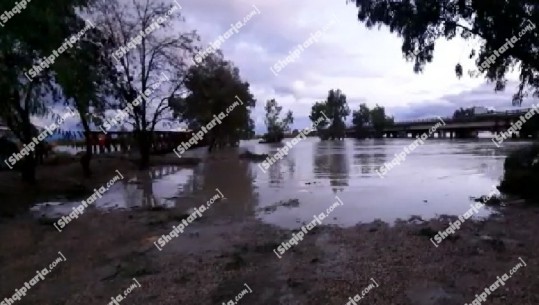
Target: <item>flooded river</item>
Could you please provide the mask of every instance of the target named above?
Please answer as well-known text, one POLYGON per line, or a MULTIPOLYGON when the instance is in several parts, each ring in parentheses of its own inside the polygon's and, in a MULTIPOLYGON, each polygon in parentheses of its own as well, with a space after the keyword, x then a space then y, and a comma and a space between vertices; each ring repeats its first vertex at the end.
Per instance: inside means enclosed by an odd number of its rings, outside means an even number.
MULTIPOLYGON (((105 195, 95 203, 96 208, 107 209, 157 206, 187 208, 204 203, 219 190, 227 198, 206 212, 215 216, 223 215, 239 218, 253 215, 265 222, 288 228, 296 227, 313 219, 313 215, 322 213, 338 199, 344 204, 334 209, 324 223, 348 226, 361 222, 370 222, 377 219, 391 223, 398 219, 408 219, 414 215, 430 218, 445 214, 460 215, 468 210, 472 201, 470 197, 477 197, 490 193, 503 174, 503 163, 508 152, 529 143, 525 142, 506 142, 502 148, 497 148, 490 140, 430 140, 407 155, 406 160, 392 169, 382 178, 375 171, 386 162, 390 161, 410 143, 412 139, 396 139, 324 141, 313 138, 299 142, 286 157, 274 164, 265 173, 256 162, 237 159, 237 152, 231 150, 210 155, 203 149, 188 152, 185 156, 197 156, 205 159, 200 165, 189 168, 170 166, 157 167, 148 172, 131 173, 121 182, 116 183, 105 195)), ((70 212, 79 202, 48 202, 38 204, 31 209, 32 214, 52 216, 70 212)), ((274 154, 285 144, 260 144, 255 141, 243 141, 239 150, 248 149, 252 152, 274 154)), ((493 212, 486 207, 475 216, 483 217, 493 212)))

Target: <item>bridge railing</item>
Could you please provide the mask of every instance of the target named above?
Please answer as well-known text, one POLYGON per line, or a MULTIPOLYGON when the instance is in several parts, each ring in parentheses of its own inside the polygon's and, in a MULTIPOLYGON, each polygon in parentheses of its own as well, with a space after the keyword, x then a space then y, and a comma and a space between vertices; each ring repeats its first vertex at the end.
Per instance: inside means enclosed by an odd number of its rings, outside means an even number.
MULTIPOLYGON (((476 114, 471 116, 461 117, 453 118, 455 117, 444 117, 442 118, 445 122, 450 121, 455 121, 459 122, 464 121, 469 121, 473 120, 478 117, 499 117, 519 115, 524 114, 531 110, 533 108, 527 108, 523 109, 513 110, 508 110, 501 112, 492 112, 480 114, 476 114)), ((440 120, 437 118, 428 118, 424 119, 420 119, 405 121, 395 122, 394 125, 405 125, 419 123, 434 123, 440 120)))

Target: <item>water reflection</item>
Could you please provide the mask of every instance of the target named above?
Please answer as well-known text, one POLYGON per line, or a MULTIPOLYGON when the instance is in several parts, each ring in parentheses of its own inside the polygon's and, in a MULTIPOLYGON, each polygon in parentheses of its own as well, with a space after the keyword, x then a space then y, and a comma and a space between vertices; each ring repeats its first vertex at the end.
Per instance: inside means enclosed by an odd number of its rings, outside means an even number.
POLYGON ((382 164, 388 161, 388 157, 386 151, 386 147, 383 139, 366 139, 362 140, 357 140, 353 141, 353 171, 352 169, 353 174, 361 176, 365 178, 374 177, 379 178, 375 171, 379 168, 377 164, 382 164), (369 148, 374 147, 374 150, 369 148))
POLYGON ((217 187, 227 199, 216 207, 212 206, 210 212, 216 215, 223 215, 231 217, 240 218, 253 214, 253 208, 257 200, 257 196, 254 190, 253 185, 254 171, 258 169, 257 167, 252 167, 249 161, 238 159, 238 148, 214 153, 214 158, 207 160, 195 169, 194 175, 200 181, 193 193, 201 199, 208 198, 214 194, 217 187))
POLYGON ((139 171, 132 173, 132 178, 124 182, 124 207, 129 208, 141 207, 147 209, 154 209, 160 207, 172 208, 176 205, 176 201, 188 188, 189 182, 193 172, 192 170, 185 170, 178 166, 161 166, 152 168, 146 171, 139 171))
MULTIPOLYGON (((470 207, 470 196, 477 197, 488 193, 502 175, 505 156, 511 151, 529 143, 523 142, 506 142, 502 148, 498 148, 489 141, 473 140, 430 140, 409 154, 404 162, 390 170, 382 180, 374 171, 386 162, 390 161, 410 143, 412 139, 397 139, 326 141, 311 138, 300 142, 291 149, 289 154, 263 172, 255 162, 237 159, 238 149, 229 149, 208 155, 204 149, 189 151, 191 155, 203 158, 203 162, 197 166, 189 168, 170 166, 157 167, 145 172, 135 172, 127 174, 128 178, 112 187, 104 196, 95 203, 95 208, 107 210, 117 208, 152 208, 161 207, 187 209, 203 203, 216 193, 217 187, 227 199, 209 209, 206 214, 216 219, 225 216, 239 219, 253 215, 265 222, 286 227, 296 227, 323 211, 334 202, 336 193, 345 204, 325 220, 325 224, 353 225, 359 222, 369 222, 379 218, 390 223, 399 218, 406 219, 413 215, 429 218, 443 214, 460 215, 470 207)), ((79 201, 42 204, 36 206, 31 210, 41 214, 69 212, 79 201)), ((273 155, 286 144, 259 144, 254 141, 241 142, 242 149, 273 155)), ((491 211, 484 209, 477 215, 486 217, 491 211)))
POLYGON ((327 178, 334 192, 343 191, 347 185, 348 187, 349 171, 347 141, 320 141, 315 144, 316 150, 315 148, 314 166, 315 170, 314 175, 315 178, 327 178))
MULTIPOLYGON (((164 207, 168 208, 175 207, 182 197, 189 193, 190 179, 193 175, 193 169, 178 167, 180 166, 162 166, 152 168, 146 171, 137 171, 124 174, 126 178, 116 183, 100 198, 94 202, 90 208, 95 208, 106 211, 113 209, 121 209, 144 208, 149 209, 159 207, 164 207)), ((86 196, 75 201, 71 200, 62 200, 40 203, 31 208, 31 212, 39 217, 55 217, 67 214, 75 207, 80 205, 81 201, 87 198, 86 196)))

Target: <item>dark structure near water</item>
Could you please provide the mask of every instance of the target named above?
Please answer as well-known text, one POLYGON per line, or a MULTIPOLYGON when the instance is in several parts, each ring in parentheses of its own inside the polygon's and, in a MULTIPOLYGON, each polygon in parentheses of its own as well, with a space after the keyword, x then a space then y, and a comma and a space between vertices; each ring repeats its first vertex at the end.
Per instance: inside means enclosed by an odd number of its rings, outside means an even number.
MULTIPOLYGON (((98 154, 114 152, 137 152, 135 137, 134 133, 127 131, 111 131, 106 134, 96 131, 91 134, 93 153, 98 154)), ((169 153, 183 142, 189 142, 192 136, 193 132, 181 131, 154 131, 153 136, 153 140, 151 146, 151 154, 164 154, 169 153)), ((83 150, 85 149, 85 144, 84 139, 80 141, 67 143, 83 150)), ((191 147, 198 147, 207 145, 207 141, 204 138, 195 145, 191 145, 191 147)))

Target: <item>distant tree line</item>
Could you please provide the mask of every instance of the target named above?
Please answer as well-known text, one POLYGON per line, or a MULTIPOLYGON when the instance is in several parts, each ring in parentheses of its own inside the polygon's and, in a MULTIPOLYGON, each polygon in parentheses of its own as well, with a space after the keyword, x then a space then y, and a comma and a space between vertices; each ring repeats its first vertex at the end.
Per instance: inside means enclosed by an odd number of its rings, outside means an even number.
POLYGON ((378 138, 382 138, 384 129, 390 127, 394 124, 394 118, 386 115, 385 112, 385 108, 377 104, 373 109, 369 109, 365 103, 361 103, 359 109, 359 110, 353 112, 353 120, 354 130, 356 134, 356 137, 361 138, 371 137, 378 138), (372 130, 372 134, 369 133, 369 130, 372 130))
MULTIPOLYGON (((311 113, 309 117, 312 122, 319 122, 321 118, 327 118, 317 125, 317 131, 320 138, 326 140, 343 139, 346 134, 346 119, 350 114, 350 109, 347 103, 346 95, 339 89, 335 90, 331 89, 328 93, 326 100, 317 102, 311 107, 311 113)), ((394 118, 386 115, 384 107, 377 105, 371 110, 365 103, 359 105, 359 109, 352 112, 352 122, 354 132, 357 138, 376 137, 383 137, 383 130, 388 127, 394 125, 394 118)))
POLYGON ((311 113, 309 117, 312 122, 319 122, 316 127, 320 138, 332 140, 337 139, 344 139, 346 127, 345 122, 346 118, 350 113, 350 109, 347 103, 346 97, 340 89, 335 90, 331 89, 328 93, 326 100, 317 102, 311 107, 311 113), (321 120, 322 118, 326 118, 326 120, 321 120))

